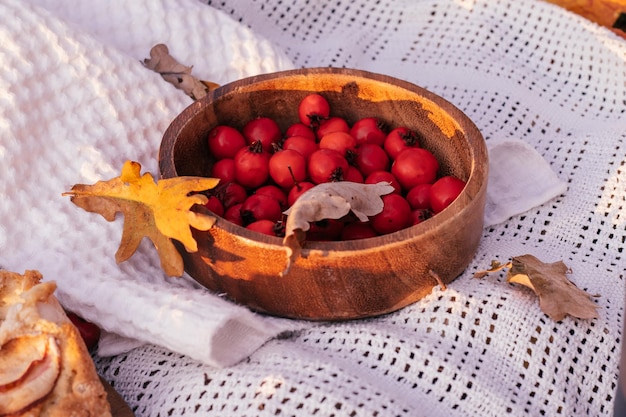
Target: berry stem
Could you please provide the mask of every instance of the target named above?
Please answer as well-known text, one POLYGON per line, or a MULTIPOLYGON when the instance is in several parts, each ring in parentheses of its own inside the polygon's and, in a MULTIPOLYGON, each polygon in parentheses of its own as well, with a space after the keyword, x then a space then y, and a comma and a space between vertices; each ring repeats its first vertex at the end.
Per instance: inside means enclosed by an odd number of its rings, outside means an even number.
POLYGON ((298 188, 296 189, 299 190, 301 189, 301 186, 299 182, 296 178, 293 172, 291 165, 288 165, 287 167, 292 178, 294 182, 294 186, 298 188))

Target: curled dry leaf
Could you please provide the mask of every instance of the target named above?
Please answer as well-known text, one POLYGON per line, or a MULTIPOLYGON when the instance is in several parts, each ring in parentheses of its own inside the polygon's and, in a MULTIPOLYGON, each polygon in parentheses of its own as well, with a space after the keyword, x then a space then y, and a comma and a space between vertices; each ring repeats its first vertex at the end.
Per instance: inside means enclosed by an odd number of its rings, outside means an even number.
POLYGON ((169 179, 163 179, 156 183, 150 173, 141 174, 141 164, 126 160, 120 176, 107 181, 99 181, 92 185, 75 184, 70 191, 62 194, 71 197, 72 202, 87 211, 100 214, 108 221, 113 221, 119 211, 124 214, 124 224, 120 246, 115 256, 117 264, 127 260, 135 251, 144 237, 148 237, 156 247, 164 272, 170 276, 181 276, 184 269, 183 260, 170 239, 175 239, 183 244, 188 253, 197 251, 197 243, 192 235, 190 227, 204 231, 212 227, 216 218, 191 211, 191 207, 197 204, 201 205, 206 203, 208 197, 196 193, 216 187, 218 179, 195 177, 177 177, 169 179))
POLYGON ((475 272, 474 277, 481 278, 490 273, 509 268, 507 276, 507 282, 520 284, 529 288, 538 296, 541 310, 555 321, 560 321, 567 315, 583 319, 592 319, 598 317, 597 304, 593 302, 589 294, 575 286, 566 276, 571 270, 561 261, 546 264, 534 256, 529 254, 511 258, 511 262, 503 264, 493 260, 490 270, 475 272))
POLYGON ((144 59, 143 64, 148 68, 160 74, 165 80, 173 85, 177 88, 182 90, 193 99, 197 100, 205 96, 211 90, 218 87, 218 84, 200 80, 191 75, 192 68, 179 63, 175 58, 170 55, 168 47, 163 44, 156 44, 150 51, 150 58, 144 59))
POLYGON ((496 272, 502 269, 510 267, 511 265, 510 263, 506 264, 502 264, 498 261, 494 260, 491 263, 490 268, 486 270, 480 271, 475 272, 474 277, 475 278, 483 278, 489 274, 490 273, 496 272))
POLYGON ((299 256, 305 240, 306 232, 310 227, 310 223, 326 219, 340 219, 351 212, 361 221, 367 221, 369 217, 379 213, 383 208, 383 202, 381 196, 391 193, 394 189, 389 183, 363 184, 345 181, 319 184, 302 194, 288 210, 283 213, 287 215, 285 226, 285 236, 282 243, 288 248, 288 263, 283 275, 287 273, 292 263, 299 256))

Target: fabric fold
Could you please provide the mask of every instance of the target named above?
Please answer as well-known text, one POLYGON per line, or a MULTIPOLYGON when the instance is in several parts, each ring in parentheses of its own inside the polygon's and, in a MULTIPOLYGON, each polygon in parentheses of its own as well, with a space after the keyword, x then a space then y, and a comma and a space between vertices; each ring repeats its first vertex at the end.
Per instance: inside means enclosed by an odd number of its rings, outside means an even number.
POLYGON ((487 142, 489 157, 489 170, 487 196, 485 211, 485 226, 491 226, 502 222, 516 215, 523 213, 552 199, 565 193, 567 189, 567 184, 559 178, 540 154, 532 146, 521 140, 509 138, 505 139, 495 139, 487 142))

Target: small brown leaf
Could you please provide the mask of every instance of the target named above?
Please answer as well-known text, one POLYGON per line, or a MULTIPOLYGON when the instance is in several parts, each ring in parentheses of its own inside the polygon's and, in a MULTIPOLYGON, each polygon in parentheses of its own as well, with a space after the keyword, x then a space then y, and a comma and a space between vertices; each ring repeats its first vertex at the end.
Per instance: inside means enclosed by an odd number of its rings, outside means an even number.
POLYGON ((169 50, 167 46, 163 44, 157 44, 150 50, 150 58, 144 59, 143 64, 148 68, 158 73, 168 82, 172 84, 177 88, 182 90, 194 100, 197 100, 203 97, 210 91, 218 87, 218 84, 200 80, 191 75, 192 68, 179 63, 176 59, 169 54, 169 50))
POLYGON ((486 270, 474 272, 474 278, 482 278, 486 276, 490 273, 496 272, 506 268, 510 268, 511 267, 511 263, 502 264, 498 261, 494 260, 492 260, 490 268, 486 270))
POLYGON ((285 226, 285 236, 282 243, 289 248, 289 254, 288 265, 283 275, 287 273, 292 263, 300 255, 307 231, 310 227, 310 223, 326 219, 340 219, 351 212, 361 221, 367 221, 372 216, 382 211, 383 203, 381 196, 391 193, 394 189, 389 183, 382 182, 377 184, 363 184, 345 181, 319 184, 302 194, 296 201, 285 213, 288 217, 285 226))
POLYGON ((157 185, 149 172, 140 176, 141 166, 138 162, 126 161, 120 176, 107 181, 99 181, 93 185, 75 184, 70 191, 62 194, 71 197, 72 202, 87 211, 100 214, 108 221, 113 221, 119 211, 124 214, 124 224, 120 246, 115 256, 117 263, 125 261, 134 253, 144 237, 148 237, 154 244, 160 257, 162 270, 170 276, 181 276, 184 269, 182 258, 169 238, 175 239, 182 243, 188 252, 197 252, 197 243, 191 233, 190 227, 200 230, 208 230, 215 223, 216 218, 190 211, 191 206, 205 204, 207 200, 206 196, 196 193, 215 187, 219 180, 211 178, 191 177, 178 177, 160 180, 157 185))
POLYGON ((489 274, 506 268, 510 268, 507 274, 507 282, 519 284, 531 289, 538 296, 541 310, 555 321, 560 321, 567 315, 583 319, 590 319, 599 317, 597 311, 598 307, 592 300, 589 294, 575 286, 566 276, 571 271, 562 261, 551 263, 544 263, 534 256, 529 254, 511 258, 511 262, 503 264, 493 260, 491 269, 474 273, 474 278, 481 278, 489 274))
POLYGON ((583 319, 598 318, 597 304, 592 301, 589 294, 575 286, 567 277, 571 270, 561 261, 546 264, 530 254, 521 256, 512 258, 512 265, 507 278, 508 282, 518 283, 532 289, 538 296, 541 310, 555 321, 560 321, 567 315, 583 319))

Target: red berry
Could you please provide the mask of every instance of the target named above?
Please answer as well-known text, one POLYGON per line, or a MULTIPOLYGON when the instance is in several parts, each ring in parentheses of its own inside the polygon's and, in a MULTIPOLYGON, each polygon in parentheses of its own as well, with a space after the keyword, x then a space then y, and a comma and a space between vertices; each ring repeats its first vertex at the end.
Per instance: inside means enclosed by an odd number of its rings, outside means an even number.
POLYGON ((282 215, 282 211, 279 202, 275 199, 266 195, 253 194, 244 201, 240 209, 240 214, 244 225, 247 225, 258 220, 266 219, 275 222, 281 219, 282 215))
POLYGON ((253 142, 252 144, 242 149, 236 154, 234 159, 235 163, 235 178, 238 183, 247 188, 257 188, 266 182, 269 177, 269 160, 271 155, 263 149, 261 142, 253 142))
POLYGON ((374 230, 380 234, 386 234, 398 231, 408 226, 411 220, 411 209, 407 201, 402 196, 393 193, 382 196, 384 206, 382 211, 371 218, 371 223, 374 230))
POLYGON ((364 143, 358 148, 354 163, 365 178, 372 173, 378 171, 386 171, 389 167, 389 159, 386 153, 381 146, 369 143, 364 143))
POLYGON ((236 129, 232 127, 224 125, 218 125, 209 132, 207 140, 209 150, 216 159, 231 158, 242 148, 247 144, 242 134, 236 129))
POLYGON ((278 236, 277 232, 279 228, 276 222, 270 220, 262 219, 249 224, 246 227, 247 229, 252 230, 271 236, 278 236))
POLYGON ((387 135, 387 126, 381 119, 374 117, 367 117, 361 119, 354 123, 349 133, 356 139, 358 144, 360 145, 364 143, 370 143, 382 146, 387 135))
POLYGON ((224 207, 220 199, 215 196, 209 196, 208 199, 207 204, 206 202, 205 207, 218 216, 223 216, 224 212, 224 207))
POLYGON ((285 210, 288 206, 287 196, 285 192, 280 188, 274 185, 266 185, 259 188, 254 193, 260 195, 265 195, 275 199, 280 203, 281 209, 285 210))
POLYGON ((383 144, 384 149, 391 159, 395 159, 399 153, 399 152, 408 147, 419 147, 420 144, 418 136, 416 132, 405 127, 399 127, 392 130, 386 137, 383 144))
POLYGON ((228 183, 221 183, 216 187, 215 192, 215 196, 220 199, 225 209, 227 209, 236 204, 242 203, 247 197, 247 193, 244 187, 239 184, 234 182, 228 183))
POLYGON ((234 159, 230 158, 225 158, 219 160, 214 163, 211 169, 211 176, 214 178, 219 178, 221 183, 225 183, 234 181, 235 177, 235 164, 234 159))
POLYGON ((379 234, 374 230, 369 222, 364 222, 356 221, 346 224, 342 230, 341 236, 341 240, 352 240, 368 238, 375 237, 379 234))
POLYGON ((316 135, 314 131, 307 125, 300 123, 295 123, 288 128, 285 132, 285 139, 294 136, 301 136, 305 137, 314 141, 316 140, 316 135))
POLYGON ((432 217, 433 213, 430 210, 426 209, 416 209, 411 212, 411 225, 415 225, 420 223, 432 217))
POLYGON ((362 174, 361 173, 357 168, 353 166, 348 166, 348 170, 344 176, 344 181, 348 181, 356 183, 364 183, 364 179, 362 174))
POLYGON ((238 203, 226 209, 223 218, 231 222, 240 226, 243 226, 243 221, 241 215, 241 211, 242 203, 238 203))
POLYGON ((326 135, 335 132, 343 132, 348 133, 350 132, 350 128, 346 120, 342 118, 338 117, 330 117, 329 119, 321 122, 315 133, 318 140, 320 140, 326 135))
POLYGON ((465 187, 465 182, 454 176, 444 176, 436 181, 432 186, 430 192, 430 202, 432 210, 435 214, 441 212, 453 202, 459 195, 465 187))
POLYGON ((356 149, 356 140, 348 133, 340 131, 329 133, 322 137, 319 143, 319 149, 330 149, 334 150, 338 152, 342 155, 346 156, 348 151, 354 152, 356 149))
POLYGON ((375 171, 368 175, 365 179, 364 184, 376 184, 382 182, 388 183, 394 187, 394 193, 401 194, 401 187, 396 178, 390 172, 381 170, 382 171, 375 171))
POLYGON ((248 145, 254 142, 261 142, 263 148, 266 152, 270 152, 272 150, 273 144, 279 143, 282 137, 282 134, 279 126, 273 119, 266 117, 259 117, 252 120, 247 123, 242 130, 242 132, 248 145))
POLYGON ((348 169, 349 165, 345 157, 338 152, 330 149, 319 149, 312 154, 309 159, 308 170, 309 176, 314 183, 318 184, 328 182, 343 180, 348 169))
POLYGON ((303 181, 294 186, 289 190, 288 195, 288 206, 292 206, 299 197, 307 191, 316 185, 307 181, 303 181))
POLYGON ((310 229, 306 233, 306 239, 310 241, 334 241, 340 238, 344 223, 335 219, 325 219, 310 224, 310 229))
POLYGON ((430 195, 432 184, 426 183, 424 184, 420 184, 410 189, 406 195, 405 199, 406 198, 413 210, 414 209, 431 209, 430 195))
POLYGON ((436 179, 439 166, 437 159, 430 151, 422 148, 408 148, 401 151, 397 156, 391 167, 391 172, 396 178, 404 190, 407 191, 419 184, 432 183, 436 179))
POLYGON ((296 151, 303 155, 307 161, 312 153, 319 149, 319 145, 313 140, 307 138, 303 136, 295 136, 287 138, 284 142, 282 146, 283 150, 291 149, 296 151))
POLYGON ((318 94, 309 94, 300 101, 298 108, 298 115, 300 122, 315 129, 323 120, 328 118, 330 113, 330 106, 327 100, 322 96, 318 94))
POLYGON ((269 160, 269 175, 278 186, 285 188, 289 188, 299 182, 304 181, 307 177, 306 160, 304 156, 295 150, 289 149, 283 149, 273 154, 269 160))
POLYGON ((88 350, 92 350, 98 343, 100 338, 101 333, 101 329, 96 325, 84 319, 73 312, 67 311, 66 314, 75 327, 77 328, 88 350))

